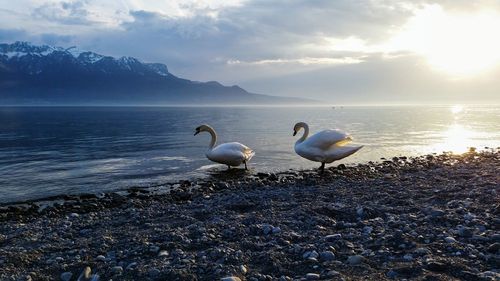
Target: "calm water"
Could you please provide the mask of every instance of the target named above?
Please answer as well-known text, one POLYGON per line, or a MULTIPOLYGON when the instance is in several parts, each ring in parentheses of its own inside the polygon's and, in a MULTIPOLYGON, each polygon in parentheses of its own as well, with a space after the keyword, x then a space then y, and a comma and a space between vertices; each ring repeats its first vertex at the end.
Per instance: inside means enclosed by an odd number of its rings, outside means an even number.
POLYGON ((139 185, 143 186, 191 177, 201 177, 218 170, 225 170, 224 166, 213 164, 205 158, 204 153, 209 141, 209 134, 193 135, 195 127, 202 123, 209 123, 216 129, 220 141, 240 141, 256 150, 256 155, 249 165, 257 171, 262 171, 310 168, 320 165, 302 159, 293 153, 293 144, 298 137, 292 137, 292 128, 296 121, 308 121, 313 132, 323 128, 339 128, 353 134, 356 143, 366 145, 360 152, 341 162, 354 163, 401 155, 418 155, 426 153, 447 151, 462 152, 471 146, 479 147, 500 147, 500 107, 386 107, 256 108, 249 107, 219 108, 74 108, 0 108, 0 202, 5 202, 65 193, 99 192, 139 185))

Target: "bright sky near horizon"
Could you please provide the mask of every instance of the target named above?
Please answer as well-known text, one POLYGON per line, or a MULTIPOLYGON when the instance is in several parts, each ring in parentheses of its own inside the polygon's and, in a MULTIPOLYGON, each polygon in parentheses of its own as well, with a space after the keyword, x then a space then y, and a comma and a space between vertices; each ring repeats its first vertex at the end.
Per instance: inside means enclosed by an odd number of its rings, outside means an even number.
POLYGON ((310 97, 340 103, 484 103, 500 103, 500 38, 497 34, 500 29, 500 1, 492 0, 393 1, 307 0, 276 1, 254 0, 177 0, 163 1, 115 0, 111 1, 83 0, 64 1, 44 0, 0 0, 0 42, 26 41, 67 47, 73 46, 107 55, 136 57, 144 61, 166 63, 173 74, 195 80, 216 80, 226 84, 237 84, 252 92, 277 95, 310 97))

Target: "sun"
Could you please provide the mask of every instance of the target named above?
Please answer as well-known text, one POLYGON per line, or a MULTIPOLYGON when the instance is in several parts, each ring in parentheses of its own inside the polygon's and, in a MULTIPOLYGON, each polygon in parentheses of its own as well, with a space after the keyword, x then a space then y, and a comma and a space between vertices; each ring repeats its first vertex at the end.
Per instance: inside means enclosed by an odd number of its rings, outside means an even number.
POLYGON ((496 35, 500 29, 500 14, 493 11, 484 10, 479 12, 469 13, 460 12, 450 13, 445 12, 440 5, 429 5, 424 8, 415 12, 414 16, 402 27, 400 31, 388 44, 391 49, 411 51, 425 57, 429 65, 434 69, 451 75, 455 77, 462 77, 476 75, 487 71, 498 65, 500 61, 500 37, 496 35))

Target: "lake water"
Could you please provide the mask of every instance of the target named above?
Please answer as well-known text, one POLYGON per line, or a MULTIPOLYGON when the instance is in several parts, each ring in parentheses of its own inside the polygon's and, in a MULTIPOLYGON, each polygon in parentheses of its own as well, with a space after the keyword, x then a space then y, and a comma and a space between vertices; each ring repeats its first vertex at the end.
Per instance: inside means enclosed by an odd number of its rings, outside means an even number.
POLYGON ((181 108, 83 107, 48 107, 32 108, 0 107, 0 203, 70 193, 97 192, 168 182, 181 179, 203 177, 217 171, 224 171, 226 167, 212 163, 203 156, 211 136, 205 133, 193 137, 194 128, 203 123, 208 123, 216 129, 220 142, 240 141, 257 151, 249 166, 255 171, 281 171, 289 169, 306 169, 320 166, 301 158, 294 153, 293 146, 297 137, 292 137, 292 126, 299 121, 305 121, 310 124, 311 132, 327 128, 338 128, 351 133, 355 143, 366 146, 354 155, 337 163, 360 163, 385 157, 418 155, 446 151, 463 152, 472 146, 479 148, 500 146, 500 106, 463 106, 410 106, 404 107, 291 107, 189 107, 181 108))

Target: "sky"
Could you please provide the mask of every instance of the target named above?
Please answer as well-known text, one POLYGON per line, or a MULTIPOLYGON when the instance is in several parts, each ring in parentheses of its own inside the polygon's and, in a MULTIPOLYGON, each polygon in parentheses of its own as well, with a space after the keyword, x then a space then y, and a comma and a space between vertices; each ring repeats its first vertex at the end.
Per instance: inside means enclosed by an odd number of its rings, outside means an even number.
POLYGON ((465 103, 500 103, 500 35, 500 0, 445 0, 441 1, 343 0, 224 0, 109 0, 105 1, 89 0, 62 1, 44 0, 0 0, 0 42, 29 41, 35 43, 77 48, 113 56, 132 56, 146 62, 160 62, 166 64, 174 75, 192 80, 205 81, 215 80, 227 85, 238 85, 251 92, 282 96, 305 97, 338 104, 465 103))

